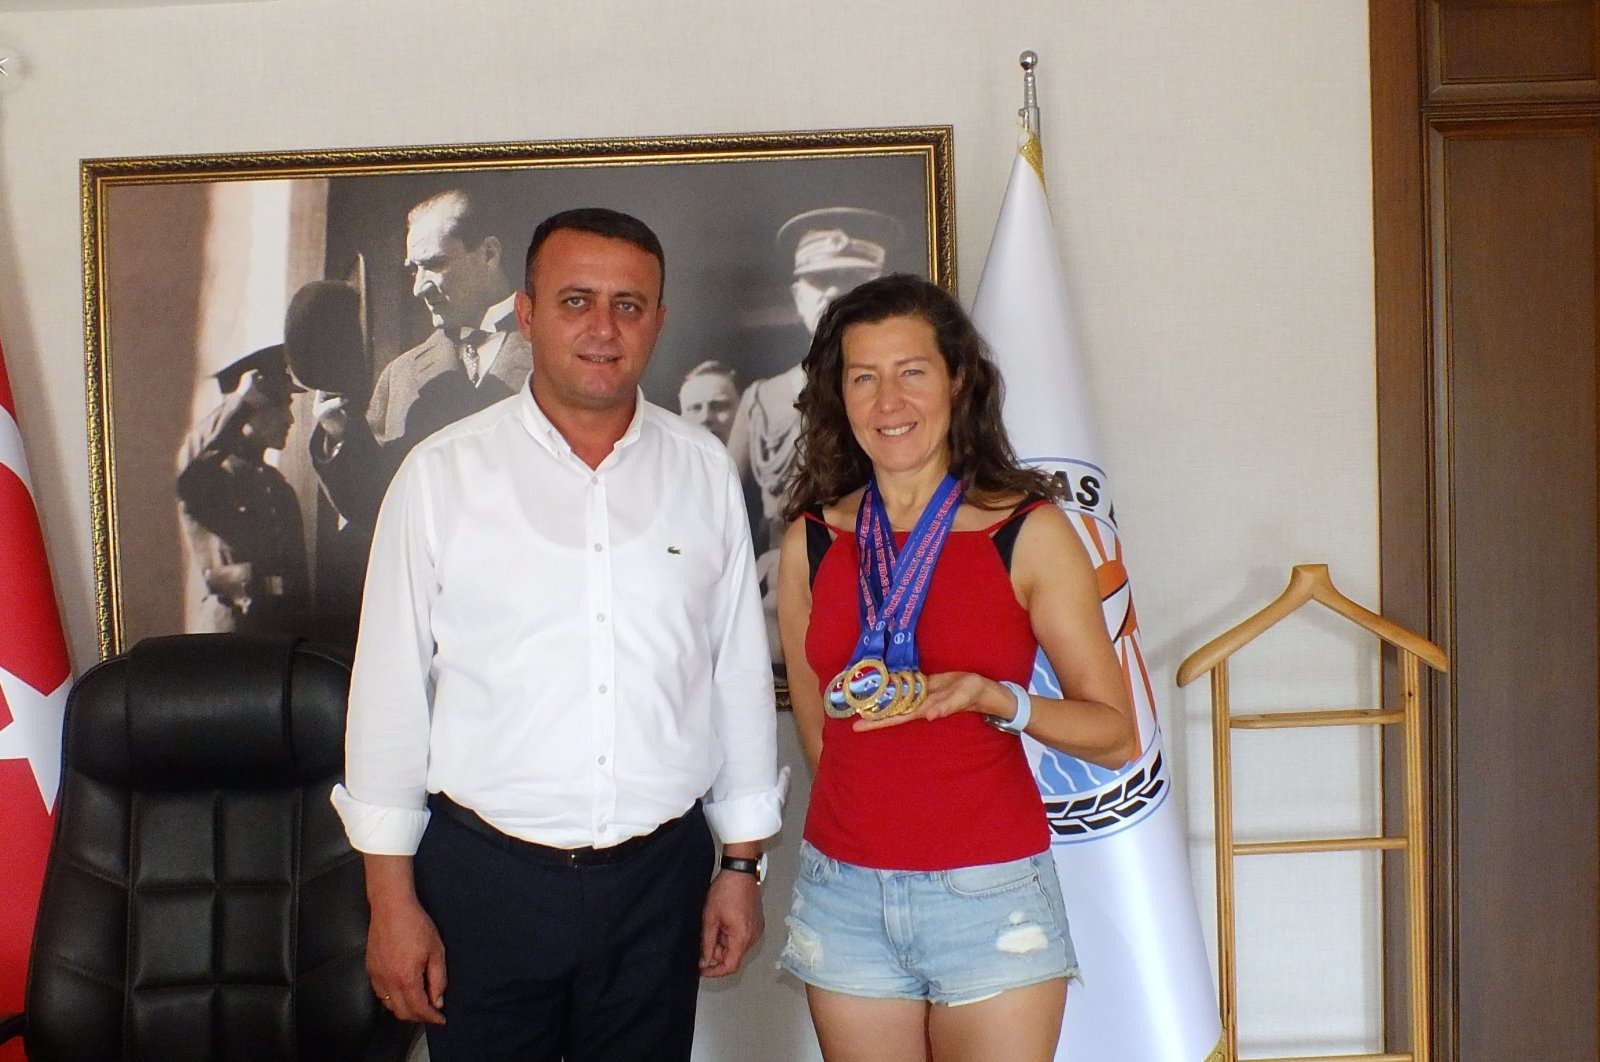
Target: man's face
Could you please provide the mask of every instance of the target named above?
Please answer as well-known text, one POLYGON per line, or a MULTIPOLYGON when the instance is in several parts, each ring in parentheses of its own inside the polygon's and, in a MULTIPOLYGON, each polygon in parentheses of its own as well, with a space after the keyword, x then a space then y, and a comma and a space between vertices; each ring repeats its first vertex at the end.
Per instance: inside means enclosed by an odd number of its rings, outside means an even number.
POLYGON ((288 434, 294 420, 289 396, 274 394, 265 398, 260 404, 253 407, 245 423, 244 432, 264 450, 275 449, 281 450, 286 446, 288 434))
POLYGON ((738 392, 730 378, 722 373, 706 372, 687 378, 680 387, 678 401, 681 415, 691 423, 704 427, 726 444, 733 423, 738 401, 738 392))
POLYGON ((814 335, 822 315, 834 299, 860 285, 881 275, 881 270, 866 268, 841 268, 816 271, 798 276, 792 285, 791 290, 796 308, 809 333, 814 335))
POLYGON ((468 248, 455 232, 456 212, 442 205, 417 216, 408 228, 406 268, 413 272, 413 294, 423 300, 429 310, 434 326, 447 331, 478 328, 489 307, 505 295, 499 272, 500 244, 495 237, 487 237, 477 248, 468 248))
POLYGON ((531 344, 534 363, 532 385, 535 398, 554 421, 563 413, 612 411, 632 408, 636 391, 665 318, 665 306, 660 302, 661 270, 654 255, 626 241, 567 228, 551 233, 537 253, 530 271, 530 290, 517 294, 517 311, 521 331, 531 344))

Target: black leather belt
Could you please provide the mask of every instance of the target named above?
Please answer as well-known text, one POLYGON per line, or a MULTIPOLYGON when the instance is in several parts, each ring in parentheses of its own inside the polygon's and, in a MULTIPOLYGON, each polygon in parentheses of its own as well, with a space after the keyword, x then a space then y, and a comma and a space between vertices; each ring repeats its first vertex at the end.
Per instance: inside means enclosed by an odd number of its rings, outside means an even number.
POLYGON ((444 816, 508 851, 528 856, 549 864, 576 868, 611 865, 622 862, 639 854, 652 844, 664 838, 699 810, 699 802, 684 815, 662 824, 650 833, 630 838, 608 847, 563 848, 539 844, 509 835, 497 829, 471 810, 460 805, 441 792, 429 794, 427 803, 431 811, 444 816))

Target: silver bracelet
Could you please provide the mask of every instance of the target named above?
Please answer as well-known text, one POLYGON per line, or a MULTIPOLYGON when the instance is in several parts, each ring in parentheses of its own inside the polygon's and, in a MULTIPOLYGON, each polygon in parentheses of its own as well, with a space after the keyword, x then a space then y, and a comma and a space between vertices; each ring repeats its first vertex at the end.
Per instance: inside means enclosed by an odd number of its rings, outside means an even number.
POLYGON ((1030 721, 1032 712, 1031 698, 1026 688, 1014 682, 1001 680, 1000 684, 1011 691, 1016 700, 1016 709, 1014 717, 1010 721, 998 716, 985 715, 985 721, 990 725, 1005 732, 1019 735, 1023 733, 1030 721))

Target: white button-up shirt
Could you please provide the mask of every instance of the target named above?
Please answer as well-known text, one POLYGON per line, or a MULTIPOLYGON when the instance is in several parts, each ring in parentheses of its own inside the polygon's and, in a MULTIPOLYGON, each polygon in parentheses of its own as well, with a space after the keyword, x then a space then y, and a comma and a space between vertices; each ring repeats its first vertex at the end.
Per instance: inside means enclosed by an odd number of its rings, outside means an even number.
POLYGON ((385 496, 371 549, 348 716, 346 779, 333 798, 355 849, 371 853, 412 855, 427 824, 426 794, 441 790, 507 834, 555 847, 608 847, 676 817, 704 796, 707 819, 723 842, 758 840, 778 831, 786 775, 778 775, 770 661, 740 485, 732 461, 714 436, 639 398, 634 420, 611 454, 594 470, 577 457, 525 388, 518 395, 437 432, 410 453, 385 496))

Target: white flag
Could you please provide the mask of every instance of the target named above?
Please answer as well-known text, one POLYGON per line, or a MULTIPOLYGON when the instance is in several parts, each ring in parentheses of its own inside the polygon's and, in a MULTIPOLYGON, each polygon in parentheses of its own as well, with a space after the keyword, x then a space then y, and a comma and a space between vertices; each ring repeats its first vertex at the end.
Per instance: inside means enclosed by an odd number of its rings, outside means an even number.
MULTIPOLYGON (((1035 134, 1023 134, 972 311, 1006 380, 1005 421, 1011 440, 1024 461, 1063 477, 1071 492, 1063 504, 1097 568, 1106 621, 1130 688, 1139 726, 1141 756, 1119 771, 1106 770, 1027 741, 1053 834, 1053 847, 1083 980, 1070 988, 1057 1062, 1204 1062, 1223 1059, 1220 1020, 1186 859, 1184 833, 1172 789, 1106 474, 1091 420, 1045 189, 1040 144, 1035 134)), ((1059 695, 1059 685, 1041 653, 1032 685, 1037 692, 1059 695)))

